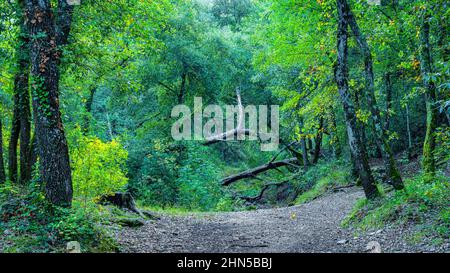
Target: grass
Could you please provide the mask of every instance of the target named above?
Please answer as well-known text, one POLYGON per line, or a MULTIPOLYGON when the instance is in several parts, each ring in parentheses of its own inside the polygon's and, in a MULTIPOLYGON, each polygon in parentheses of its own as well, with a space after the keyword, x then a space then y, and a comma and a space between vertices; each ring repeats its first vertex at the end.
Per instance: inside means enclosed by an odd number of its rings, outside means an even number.
POLYGON ((414 225, 416 229, 416 233, 406 239, 412 243, 420 241, 423 237, 428 236, 433 237, 436 243, 442 242, 442 239, 450 237, 450 189, 449 178, 442 175, 438 177, 431 182, 427 183, 423 175, 419 175, 405 180, 405 190, 392 192, 375 201, 369 201, 363 198, 357 202, 350 215, 341 223, 345 227, 351 226, 363 231, 370 229, 383 228, 386 224, 401 225, 414 225))
POLYGON ((322 195, 331 189, 336 187, 349 185, 353 180, 350 175, 349 167, 341 162, 335 162, 331 163, 323 163, 313 167, 308 170, 302 177, 298 185, 303 192, 303 193, 298 196, 295 201, 295 204, 301 204, 309 202, 313 200, 322 195))

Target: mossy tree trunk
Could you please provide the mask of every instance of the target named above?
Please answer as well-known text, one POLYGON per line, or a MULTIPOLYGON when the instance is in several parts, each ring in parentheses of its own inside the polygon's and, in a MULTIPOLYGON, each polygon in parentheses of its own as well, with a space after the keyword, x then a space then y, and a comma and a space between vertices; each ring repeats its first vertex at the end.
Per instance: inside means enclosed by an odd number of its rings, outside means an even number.
POLYGON ((390 127, 390 114, 392 106, 392 94, 393 90, 392 81, 392 76, 390 72, 386 72, 388 73, 385 73, 385 82, 386 100, 385 119, 385 121, 384 128, 386 132, 389 131, 390 127))
POLYGON ((433 62, 431 54, 431 47, 429 39, 430 35, 430 21, 431 17, 426 9, 422 17, 422 23, 420 29, 420 42, 421 70, 424 86, 426 90, 426 107, 427 113, 426 130, 426 134, 423 149, 423 167, 426 175, 430 178, 435 177, 436 165, 434 155, 436 143, 435 134, 437 126, 438 111, 436 103, 436 85, 433 79, 432 73, 432 64, 433 62))
POLYGON ((356 20, 347 2, 346 6, 349 18, 349 25, 360 48, 364 59, 365 74, 366 82, 366 90, 365 94, 367 99, 367 103, 370 111, 373 122, 373 130, 376 137, 375 138, 377 145, 381 151, 387 175, 395 189, 400 190, 404 188, 403 182, 395 161, 394 156, 388 141, 388 137, 382 121, 375 96, 374 76, 373 67, 373 62, 371 52, 366 40, 366 39, 360 30, 356 20))
POLYGON ((2 114, 0 111, 0 183, 4 183, 6 180, 6 175, 4 166, 3 149, 3 135, 2 118, 1 114, 2 114))
MULTIPOLYGON (((17 154, 17 150, 18 142, 20 134, 20 128, 19 109, 16 107, 14 107, 12 120, 11 125, 11 132, 9 140, 8 155, 8 177, 11 182, 16 183, 18 179, 17 177, 18 169, 17 154)), ((13 102, 14 100, 14 105, 18 105, 18 96, 15 92, 13 102)), ((17 83, 16 85, 15 90, 17 87, 17 83)))
POLYGON ((348 81, 348 39, 349 35, 348 31, 349 21, 349 8, 346 0, 337 0, 338 17, 337 48, 337 56, 338 54, 337 64, 335 70, 335 77, 344 111, 348 137, 351 152, 358 170, 358 174, 364 189, 365 194, 368 199, 373 199, 379 196, 379 192, 372 175, 369 165, 366 152, 360 140, 354 104, 353 104, 349 90, 348 81))
POLYGON ((50 0, 25 0, 27 25, 31 40, 30 54, 31 66, 31 86, 33 98, 33 108, 35 120, 35 128, 38 145, 37 149, 40 160, 42 179, 45 183, 45 190, 47 199, 54 204, 62 206, 70 206, 72 201, 72 181, 67 141, 65 135, 59 107, 59 71, 58 66, 61 54, 60 46, 67 43, 73 7, 69 6, 65 0, 58 1, 58 8, 56 22, 52 9, 50 0))
MULTIPOLYGON (((14 106, 9 147, 9 162, 8 167, 10 180, 13 182, 19 182, 25 185, 31 178, 30 150, 31 142, 31 114, 29 88, 30 57, 29 52, 30 41, 27 28, 24 20, 24 16, 19 16, 20 31, 17 50, 18 62, 17 70, 14 82, 14 106), (17 149, 20 142, 20 174, 18 178, 18 166, 17 149)), ((24 12, 24 1, 19 1, 20 12, 24 12)))

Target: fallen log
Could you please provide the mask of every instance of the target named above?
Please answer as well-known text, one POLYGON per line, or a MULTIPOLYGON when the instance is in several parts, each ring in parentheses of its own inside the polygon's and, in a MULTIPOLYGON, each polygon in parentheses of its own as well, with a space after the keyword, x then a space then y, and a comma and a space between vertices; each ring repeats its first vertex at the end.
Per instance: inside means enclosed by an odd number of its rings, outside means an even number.
POLYGON ((294 166, 299 167, 299 166, 295 164, 299 162, 297 158, 291 158, 289 159, 288 159, 277 161, 270 162, 261 166, 248 170, 245 171, 235 175, 233 175, 223 179, 221 182, 222 185, 225 186, 232 184, 234 182, 247 178, 254 178, 259 174, 265 172, 269 170, 276 169, 280 167, 287 166, 294 166))

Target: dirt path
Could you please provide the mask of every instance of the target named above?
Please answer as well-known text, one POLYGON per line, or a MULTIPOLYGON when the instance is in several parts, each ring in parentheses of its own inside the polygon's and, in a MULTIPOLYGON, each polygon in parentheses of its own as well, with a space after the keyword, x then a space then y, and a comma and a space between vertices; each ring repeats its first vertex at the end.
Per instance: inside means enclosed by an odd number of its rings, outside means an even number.
POLYGON ((343 191, 329 194, 306 204, 284 208, 240 212, 195 214, 180 216, 161 215, 161 219, 157 221, 150 221, 140 228, 123 228, 116 233, 117 239, 125 252, 253 252, 363 252, 368 242, 372 240, 378 241, 385 252, 415 252, 444 251, 440 249, 433 249, 426 246, 409 246, 400 238, 409 231, 394 229, 387 229, 369 232, 361 237, 355 236, 351 231, 340 228, 340 223, 351 210, 357 199, 361 198, 363 194, 360 189, 350 188, 343 191))

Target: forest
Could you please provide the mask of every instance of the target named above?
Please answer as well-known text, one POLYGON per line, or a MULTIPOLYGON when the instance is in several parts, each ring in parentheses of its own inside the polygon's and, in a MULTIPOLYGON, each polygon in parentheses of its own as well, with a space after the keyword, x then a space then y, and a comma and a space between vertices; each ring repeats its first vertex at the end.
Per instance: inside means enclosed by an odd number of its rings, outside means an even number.
POLYGON ((449 2, 444 0, 60 0, 1 0, 0 10, 0 253, 65 252, 444 252, 450 252, 450 78, 449 2))

